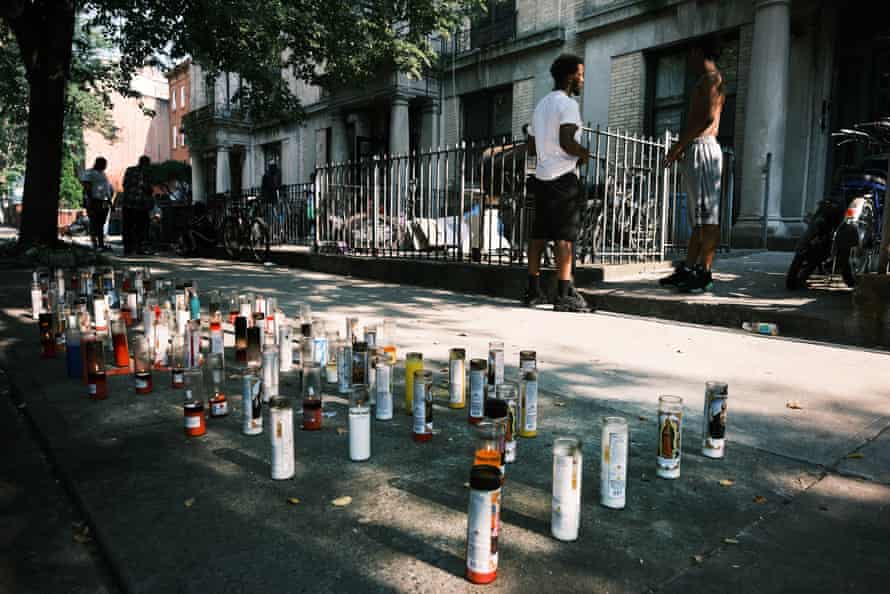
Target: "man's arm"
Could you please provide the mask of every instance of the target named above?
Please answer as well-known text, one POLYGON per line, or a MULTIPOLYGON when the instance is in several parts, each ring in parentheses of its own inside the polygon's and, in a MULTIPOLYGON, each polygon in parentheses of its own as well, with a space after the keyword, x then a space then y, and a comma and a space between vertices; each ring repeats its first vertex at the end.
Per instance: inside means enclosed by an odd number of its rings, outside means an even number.
POLYGON ((666 166, 677 160, 688 145, 705 131, 710 128, 719 116, 722 105, 722 95, 719 89, 722 77, 718 74, 713 74, 704 78, 695 90, 695 95, 692 100, 685 128, 678 140, 673 146, 665 159, 666 166))
POLYGON ((568 154, 579 158, 580 165, 585 165, 589 159, 589 153, 581 144, 576 141, 574 137, 577 130, 578 126, 574 124, 561 124, 559 132, 559 140, 561 148, 568 154))
POLYGON ((528 141, 527 146, 528 156, 532 157, 536 157, 536 149, 535 136, 528 136, 528 141))

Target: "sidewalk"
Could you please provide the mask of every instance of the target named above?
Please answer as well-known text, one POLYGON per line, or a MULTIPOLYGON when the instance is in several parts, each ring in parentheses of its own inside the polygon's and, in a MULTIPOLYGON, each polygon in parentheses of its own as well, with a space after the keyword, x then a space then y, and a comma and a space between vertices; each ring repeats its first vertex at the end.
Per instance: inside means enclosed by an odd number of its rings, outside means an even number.
MULTIPOLYGON (((513 592, 826 592, 882 592, 890 576, 885 554, 890 543, 890 479, 887 471, 890 418, 885 355, 600 314, 578 315, 515 308, 507 301, 268 267, 203 260, 185 262, 163 259, 153 267, 160 274, 196 279, 202 289, 238 289, 274 295, 291 316, 302 301, 339 330, 347 313, 362 318, 398 317, 400 353, 420 349, 439 382, 449 346, 466 346, 471 357, 483 356, 489 339, 505 340, 508 377, 514 375, 519 348, 537 348, 542 385, 540 437, 519 442, 519 461, 507 468, 498 580, 489 587, 472 587, 463 578, 471 434, 464 412, 435 406, 436 437, 425 445, 411 442, 409 418, 399 411, 392 422, 374 422, 371 462, 348 462, 345 402, 326 396, 326 409, 336 413, 317 434, 296 431, 297 478, 280 482, 269 480, 269 436, 241 435, 237 381, 226 385, 234 413, 224 420, 210 420, 206 437, 188 440, 182 433, 181 393, 170 390, 168 375, 156 373, 154 394, 134 396, 127 377, 111 377, 108 401, 90 402, 78 382, 65 379, 63 361, 41 361, 37 356, 36 328, 18 305, 27 303, 27 271, 7 274, 0 283, 0 322, 11 342, 3 351, 4 365, 27 403, 27 411, 49 443, 63 477, 77 493, 102 548, 127 592, 513 592), (582 536, 575 544, 555 541, 549 535, 552 441, 558 435, 576 435, 584 441, 582 536), (631 434, 627 509, 613 512, 597 505, 600 418, 611 413, 627 417, 631 434), (682 478, 667 482, 654 477, 655 401, 663 393, 681 394, 687 399, 682 478), (710 461, 699 454, 703 382, 720 378, 730 383, 729 452, 724 461, 710 461), (352 496, 349 506, 334 507, 332 499, 352 496), (802 408, 785 407, 794 398, 802 408)), ((296 395, 293 377, 283 377, 282 393, 296 395)))
POLYGON ((813 275, 808 289, 792 292, 785 289, 785 275, 794 254, 786 252, 756 252, 741 256, 719 257, 715 260, 713 272, 715 287, 713 293, 692 295, 661 287, 657 280, 670 271, 654 271, 607 280, 595 286, 584 287, 581 292, 601 310, 605 311, 699 324, 704 324, 739 329, 743 322, 777 322, 781 336, 853 345, 888 348, 890 345, 865 344, 853 319, 852 292, 837 274, 831 283, 826 275, 813 275))

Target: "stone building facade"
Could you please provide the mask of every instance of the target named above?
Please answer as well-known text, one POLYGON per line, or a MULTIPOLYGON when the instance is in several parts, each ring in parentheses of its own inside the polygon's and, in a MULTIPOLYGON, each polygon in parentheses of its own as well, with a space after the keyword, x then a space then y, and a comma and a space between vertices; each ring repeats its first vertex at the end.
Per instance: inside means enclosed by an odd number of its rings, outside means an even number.
MULTIPOLYGON (((441 43, 440 68, 421 81, 411 81, 400 75, 384 74, 368 86, 327 92, 294 82, 309 115, 301 125, 251 126, 233 117, 221 118, 216 146, 206 147, 199 160, 215 170, 216 190, 257 185, 268 162, 281 162, 284 184, 308 181, 317 164, 467 141, 520 137, 537 101, 553 88, 548 67, 560 53, 574 53, 585 59, 586 85, 580 101, 582 117, 591 127, 615 127, 640 135, 659 136, 682 127, 689 90, 695 82, 685 66, 690 42, 705 35, 719 34, 724 51, 719 64, 727 82, 727 101, 718 139, 736 153, 736 196, 733 241, 742 246, 758 245, 765 225, 773 247, 789 247, 804 228, 804 217, 831 188, 832 173, 840 163, 855 161, 856 154, 832 148, 830 131, 890 112, 890 28, 863 2, 843 8, 828 0, 489 0, 488 14, 441 43)), ((200 97, 193 85, 192 104, 203 107, 210 96, 200 97)), ((215 100, 221 100, 219 79, 215 84, 215 100)), ((208 180, 200 165, 192 171, 208 180)))

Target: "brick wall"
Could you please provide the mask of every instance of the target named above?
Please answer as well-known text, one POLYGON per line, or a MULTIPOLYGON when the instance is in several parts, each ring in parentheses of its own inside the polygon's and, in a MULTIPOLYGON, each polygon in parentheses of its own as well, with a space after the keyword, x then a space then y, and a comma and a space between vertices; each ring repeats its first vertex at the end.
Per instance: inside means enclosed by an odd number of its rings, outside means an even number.
POLYGON ((635 53, 612 57, 610 84, 609 115, 608 123, 610 127, 617 128, 633 133, 639 133, 643 132, 645 104, 645 73, 644 58, 642 52, 635 53))
POLYGON ((536 81, 532 78, 523 80, 514 82, 513 86, 512 115, 512 132, 514 138, 523 138, 522 129, 525 124, 530 123, 535 105, 534 89, 536 81))

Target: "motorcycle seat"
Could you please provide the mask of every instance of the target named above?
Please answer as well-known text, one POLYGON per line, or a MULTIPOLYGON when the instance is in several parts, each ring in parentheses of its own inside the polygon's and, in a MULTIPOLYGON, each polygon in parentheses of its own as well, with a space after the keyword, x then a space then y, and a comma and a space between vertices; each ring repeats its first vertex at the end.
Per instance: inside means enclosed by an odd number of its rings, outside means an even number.
POLYGON ((865 187, 883 190, 886 188, 886 176, 883 172, 869 171, 866 172, 844 175, 842 179, 842 186, 848 189, 861 188, 865 187))

